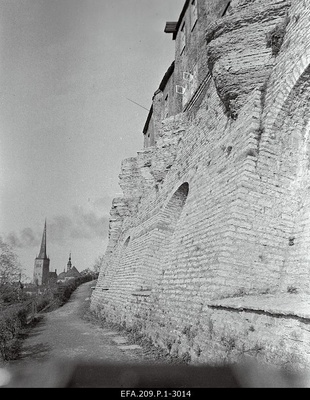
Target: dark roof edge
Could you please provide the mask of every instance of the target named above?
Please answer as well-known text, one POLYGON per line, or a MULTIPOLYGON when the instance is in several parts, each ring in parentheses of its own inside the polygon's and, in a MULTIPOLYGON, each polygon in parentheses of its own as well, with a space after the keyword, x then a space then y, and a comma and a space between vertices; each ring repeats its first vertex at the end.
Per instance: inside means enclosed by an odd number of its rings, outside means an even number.
MULTIPOLYGON (((161 91, 163 91, 164 90, 169 79, 173 73, 174 71, 175 65, 175 61, 173 61, 166 72, 161 82, 160 83, 159 87, 155 92, 153 98, 154 100, 154 96, 161 91)), ((153 112, 153 103, 149 111, 148 116, 143 129, 143 134, 145 134, 147 132, 149 125, 153 112)))
POLYGON ((148 116, 143 129, 143 134, 147 134, 146 133, 148 129, 149 125, 153 112, 153 105, 152 105, 149 111, 148 116))
POLYGON ((173 73, 175 66, 175 61, 173 61, 166 72, 159 86, 158 90, 162 91, 164 90, 167 83, 169 79, 173 73))

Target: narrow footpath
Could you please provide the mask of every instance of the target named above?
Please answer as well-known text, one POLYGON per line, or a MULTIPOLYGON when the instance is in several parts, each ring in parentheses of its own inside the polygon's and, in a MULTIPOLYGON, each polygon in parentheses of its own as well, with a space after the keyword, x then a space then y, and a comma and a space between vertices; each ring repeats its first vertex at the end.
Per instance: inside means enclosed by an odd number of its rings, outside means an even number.
POLYGON ((91 289, 95 282, 93 281, 80 285, 71 296, 70 300, 63 306, 53 311, 42 314, 34 327, 30 329, 23 343, 19 359, 9 362, 6 367, 14 376, 18 375, 19 379, 18 387, 53 387, 66 379, 76 365, 117 365, 136 364, 148 362, 143 355, 143 349, 138 345, 129 343, 125 333, 103 327, 87 316, 89 312, 91 289))
MULTIPOLYGON (((42 315, 37 324, 30 329, 24 340, 19 359, 9 362, 0 369, 0 388, 86 388, 161 388, 266 387, 309 387, 309 375, 288 375, 287 371, 280 371, 268 368, 255 363, 214 367, 206 365, 194 366, 183 365, 175 360, 169 361, 165 355, 152 349, 132 343, 126 332, 114 329, 107 325, 101 326, 91 315, 89 311, 91 291, 95 281, 84 284, 77 288, 67 303, 58 309, 42 315)), ((191 397, 191 391, 172 390, 155 392, 151 390, 146 397, 156 394, 157 397, 191 397)), ((141 390, 143 397, 146 393, 141 390)))
POLYGON ((45 361, 53 359, 58 359, 71 360, 80 359, 91 362, 104 361, 119 362, 123 363, 139 359, 139 346, 134 346, 126 345, 127 339, 121 336, 119 332, 110 330, 92 322, 84 316, 89 310, 91 292, 94 282, 87 282, 76 289, 67 303, 61 307, 53 311, 43 314, 41 319, 38 323, 31 331, 25 341, 22 349, 21 360, 25 362, 30 361, 45 361))

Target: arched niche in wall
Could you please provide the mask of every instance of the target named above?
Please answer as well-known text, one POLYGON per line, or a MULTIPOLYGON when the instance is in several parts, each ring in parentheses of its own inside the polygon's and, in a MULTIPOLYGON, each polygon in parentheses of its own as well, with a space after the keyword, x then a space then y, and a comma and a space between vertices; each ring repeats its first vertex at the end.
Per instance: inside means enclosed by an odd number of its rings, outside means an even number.
POLYGON ((162 236, 162 244, 161 248, 160 257, 161 270, 167 266, 168 260, 174 253, 173 246, 176 229, 179 223, 181 215, 185 205, 189 192, 189 186, 188 182, 184 182, 173 194, 168 201, 161 214, 160 222, 159 226, 159 230, 162 236))
POLYGON ((123 248, 126 249, 127 248, 129 243, 131 239, 131 238, 129 235, 126 240, 125 240, 123 244, 123 248))
POLYGON ((128 257, 128 253, 127 250, 129 245, 131 241, 131 236, 128 236, 121 246, 119 251, 119 255, 117 260, 117 264, 115 269, 114 274, 111 280, 110 284, 112 284, 114 280, 117 280, 117 277, 119 273, 119 271, 123 269, 128 257))
POLYGON ((140 272, 140 275, 137 288, 143 288, 139 290, 148 290, 154 287, 155 283, 161 274, 162 268, 165 261, 170 250, 170 244, 173 239, 174 233, 185 205, 189 192, 189 183, 184 181, 166 202, 158 217, 156 228, 149 232, 146 256, 145 260, 143 263, 143 273, 140 272))
POLYGON ((103 290, 109 290, 113 281, 115 280, 118 273, 120 267, 123 262, 123 261, 126 256, 126 251, 129 244, 131 240, 131 236, 128 236, 122 245, 121 243, 118 251, 118 255, 113 259, 113 263, 111 263, 110 267, 106 274, 105 278, 103 282, 103 290))
POLYGON ((189 191, 189 186, 188 182, 185 182, 176 190, 168 202, 166 206, 162 212, 161 217, 162 227, 168 230, 173 232, 175 229, 180 216, 186 201, 189 191))
MULTIPOLYGON (((286 234, 283 238, 282 252, 283 262, 282 266, 279 270, 280 276, 280 289, 284 292, 294 289, 298 293, 310 293, 310 283, 309 279, 310 269, 310 254, 309 250, 310 236, 310 105, 310 63, 306 68, 302 67, 300 77, 294 77, 295 84, 289 91, 284 101, 278 103, 280 108, 272 126, 268 127, 264 133, 268 151, 272 150, 275 155, 274 160, 268 167, 268 172, 272 174, 275 183, 280 189, 282 194, 276 207, 278 221, 273 223, 273 227, 285 229, 286 234)), ((262 145, 258 162, 258 170, 260 174, 264 171, 263 162, 267 158, 262 145)))

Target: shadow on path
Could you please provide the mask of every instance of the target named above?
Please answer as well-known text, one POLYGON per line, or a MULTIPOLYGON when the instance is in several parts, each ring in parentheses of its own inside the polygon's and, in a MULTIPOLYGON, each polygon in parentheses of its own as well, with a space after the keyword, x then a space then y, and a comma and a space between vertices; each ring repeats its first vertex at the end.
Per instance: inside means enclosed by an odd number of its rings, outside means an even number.
POLYGON ((33 345, 24 347, 19 357, 19 360, 25 361, 29 359, 34 360, 41 361, 45 361, 48 359, 48 355, 51 350, 51 346, 48 345, 50 344, 44 343, 40 343, 33 345))

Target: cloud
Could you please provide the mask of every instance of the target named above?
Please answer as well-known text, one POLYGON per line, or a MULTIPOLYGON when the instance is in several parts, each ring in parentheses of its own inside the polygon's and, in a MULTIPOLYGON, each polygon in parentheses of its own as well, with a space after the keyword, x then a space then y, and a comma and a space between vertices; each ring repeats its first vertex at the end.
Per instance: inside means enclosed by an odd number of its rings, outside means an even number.
POLYGON ((85 210, 80 207, 73 207, 73 223, 70 230, 70 237, 74 239, 82 239, 80 238, 90 239, 96 237, 100 237, 104 238, 107 236, 108 218, 105 216, 99 217, 92 211, 85 212, 85 210))
MULTIPOLYGON (((60 243, 69 240, 81 239, 90 240, 96 238, 107 239, 108 231, 109 219, 107 215, 99 216, 92 210, 86 210, 81 207, 73 207, 70 215, 59 215, 47 220, 47 240, 51 243, 60 243)), ((29 227, 24 229, 18 233, 12 232, 5 236, 2 236, 3 241, 15 248, 27 248, 40 246, 41 240, 42 238, 43 226, 39 229, 35 230, 29 227)))
POLYGON ((47 236, 49 241, 52 242, 60 242, 67 239, 70 235, 70 231, 72 230, 75 223, 74 222, 74 218, 71 216, 64 215, 60 215, 54 217, 50 220, 47 221, 47 236))
POLYGON ((30 228, 26 228, 19 232, 18 234, 13 232, 9 233, 6 237, 3 238, 4 241, 10 245, 15 248, 22 248, 38 246, 41 240, 39 236, 30 228))
POLYGON ((103 197, 97 198, 94 200, 93 201, 93 207, 99 211, 100 212, 106 214, 104 215, 109 215, 112 204, 113 198, 110 196, 105 196, 103 197))

